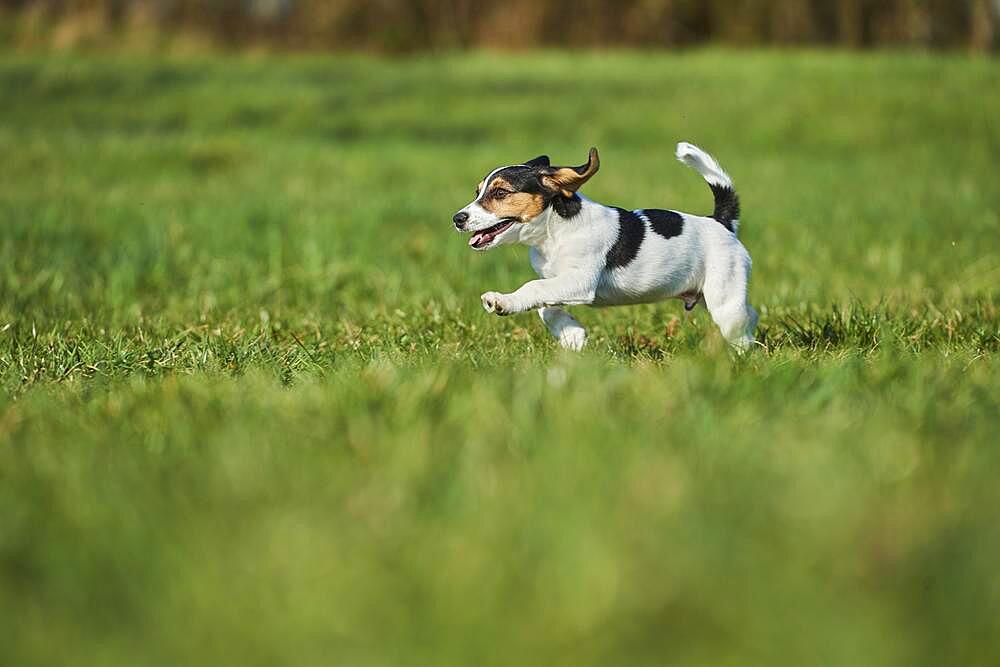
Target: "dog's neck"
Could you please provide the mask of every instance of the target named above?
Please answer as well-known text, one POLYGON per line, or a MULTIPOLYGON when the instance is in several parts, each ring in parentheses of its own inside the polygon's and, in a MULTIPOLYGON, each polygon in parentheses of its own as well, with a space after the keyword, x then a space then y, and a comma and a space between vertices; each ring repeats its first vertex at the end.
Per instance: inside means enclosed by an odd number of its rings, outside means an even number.
POLYGON ((553 206, 548 206, 539 216, 522 226, 518 241, 522 244, 543 249, 546 246, 556 242, 560 233, 567 230, 569 225, 576 226, 586 224, 607 208, 580 195, 576 195, 581 199, 580 211, 570 218, 565 218, 559 215, 553 206))

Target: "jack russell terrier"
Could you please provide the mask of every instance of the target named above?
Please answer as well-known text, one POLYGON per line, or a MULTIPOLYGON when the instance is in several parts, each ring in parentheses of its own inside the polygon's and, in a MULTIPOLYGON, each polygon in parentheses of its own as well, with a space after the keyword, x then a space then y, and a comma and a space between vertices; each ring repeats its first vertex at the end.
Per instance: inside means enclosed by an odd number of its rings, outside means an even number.
POLYGON ((504 316, 536 309, 549 330, 563 347, 579 351, 586 343, 586 329, 562 307, 577 305, 602 307, 656 302, 672 298, 682 298, 688 311, 703 302, 728 342, 741 353, 753 344, 758 315, 746 299, 752 259, 737 237, 740 209, 732 180, 709 154, 689 143, 678 144, 676 158, 702 174, 714 194, 715 208, 710 218, 662 209, 627 210, 600 204, 581 196, 578 190, 599 171, 598 149, 591 148, 587 163, 578 167, 553 167, 545 155, 523 164, 501 167, 490 172, 476 188, 476 198, 452 217, 458 231, 472 233, 469 246, 480 252, 505 244, 521 243, 530 246, 530 263, 539 277, 506 294, 490 291, 480 296, 486 311, 504 316))

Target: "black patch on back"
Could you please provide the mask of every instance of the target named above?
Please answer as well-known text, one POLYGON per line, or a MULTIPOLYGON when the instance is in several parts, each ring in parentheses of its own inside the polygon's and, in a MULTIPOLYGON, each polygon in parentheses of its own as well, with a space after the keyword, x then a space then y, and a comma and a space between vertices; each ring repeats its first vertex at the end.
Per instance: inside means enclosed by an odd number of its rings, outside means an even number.
POLYGON ((606 257, 606 265, 608 269, 624 267, 631 263, 637 255, 646 233, 645 222, 634 213, 620 208, 614 208, 619 218, 619 228, 618 237, 614 244, 609 250, 606 257))
POLYGON ((683 217, 678 213, 674 211, 654 209, 646 209, 640 212, 650 221, 650 225, 653 231, 661 236, 665 239, 669 239, 681 235, 684 225, 683 217))
POLYGON ((738 220, 740 215, 740 206, 738 197, 732 187, 710 184, 715 200, 715 209, 712 217, 719 222, 730 231, 734 231, 731 223, 735 220, 738 220))

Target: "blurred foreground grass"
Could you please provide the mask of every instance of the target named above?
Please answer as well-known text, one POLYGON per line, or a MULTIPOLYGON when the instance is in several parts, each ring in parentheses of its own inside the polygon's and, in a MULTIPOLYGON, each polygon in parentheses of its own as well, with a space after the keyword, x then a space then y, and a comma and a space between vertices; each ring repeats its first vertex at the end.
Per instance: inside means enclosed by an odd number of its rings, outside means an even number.
POLYGON ((364 58, 148 61, 6 57, 0 70, 0 589, 0 664, 794 664, 991 665, 1000 661, 998 401, 1000 183, 992 176, 1000 149, 1000 71, 994 61, 922 57, 707 52, 681 56, 627 54, 439 57, 397 62, 364 58), (606 203, 708 210, 711 199, 699 179, 671 160, 678 139, 694 140, 716 153, 741 188, 765 348, 743 360, 731 359, 703 311, 685 318, 679 303, 578 313, 593 331, 586 355, 561 355, 533 315, 498 320, 480 311, 477 295, 488 289, 510 290, 532 276, 523 249, 473 255, 448 222, 486 170, 548 151, 557 162, 580 161, 591 143, 601 146, 604 165, 587 194, 606 203))

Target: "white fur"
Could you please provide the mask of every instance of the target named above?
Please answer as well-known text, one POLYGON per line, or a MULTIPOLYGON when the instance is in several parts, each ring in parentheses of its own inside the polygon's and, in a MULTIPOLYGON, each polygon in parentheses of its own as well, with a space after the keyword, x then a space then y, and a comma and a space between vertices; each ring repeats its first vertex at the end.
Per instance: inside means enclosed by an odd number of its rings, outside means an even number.
MULTIPOLYGON (((582 197, 582 208, 577 216, 564 220, 550 207, 529 222, 516 224, 495 238, 485 250, 502 244, 521 243, 530 246, 530 261, 539 278, 510 293, 487 292, 482 295, 483 306, 488 312, 505 315, 535 310, 563 347, 578 350, 585 346, 586 330, 560 306, 587 305, 598 307, 650 303, 676 297, 695 302, 700 295, 725 338, 740 352, 751 347, 758 316, 747 300, 747 287, 751 270, 751 257, 735 235, 716 219, 681 213, 684 222, 682 234, 667 239, 653 231, 641 210, 635 211, 647 228, 636 258, 622 268, 607 268, 606 256, 618 238, 619 224, 617 211, 582 197)), ((691 144, 681 143, 677 149, 678 159, 695 169, 710 183, 732 187, 732 180, 711 156, 691 144)), ((484 230, 500 221, 480 206, 477 200, 462 210, 470 214, 468 231, 484 230)))
POLYGON ((733 184, 732 180, 711 155, 690 143, 682 142, 677 145, 676 156, 678 160, 699 172, 709 183, 732 188, 733 184))

